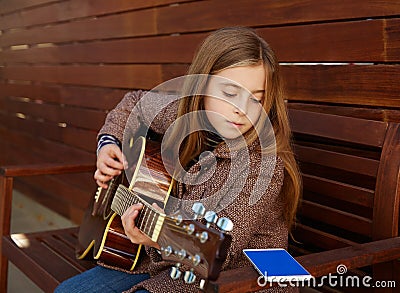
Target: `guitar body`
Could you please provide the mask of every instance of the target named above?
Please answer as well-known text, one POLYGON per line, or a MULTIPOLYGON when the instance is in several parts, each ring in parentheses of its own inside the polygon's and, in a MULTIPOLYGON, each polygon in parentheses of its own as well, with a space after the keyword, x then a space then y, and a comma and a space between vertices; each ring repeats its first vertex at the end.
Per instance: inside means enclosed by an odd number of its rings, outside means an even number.
POLYGON ((107 264, 127 270, 133 270, 140 256, 141 246, 132 243, 125 234, 122 224, 120 216, 114 212, 106 219, 100 216, 91 216, 91 208, 88 208, 85 214, 78 236, 78 244, 76 248, 76 255, 78 259, 99 260, 107 264))
POLYGON ((125 234, 122 224, 120 215, 114 212, 111 207, 117 189, 120 184, 125 186, 129 185, 126 179, 127 176, 133 177, 130 188, 138 191, 150 193, 150 196, 143 196, 149 204, 155 202, 162 207, 170 190, 171 178, 162 163, 160 144, 154 141, 145 140, 141 137, 131 148, 132 154, 130 157, 129 169, 124 172, 110 181, 107 190, 99 187, 95 195, 90 202, 85 214, 79 230, 78 239, 78 243, 76 247, 76 257, 79 259, 98 260, 106 264, 128 270, 133 270, 140 257, 141 245, 133 244, 125 234))

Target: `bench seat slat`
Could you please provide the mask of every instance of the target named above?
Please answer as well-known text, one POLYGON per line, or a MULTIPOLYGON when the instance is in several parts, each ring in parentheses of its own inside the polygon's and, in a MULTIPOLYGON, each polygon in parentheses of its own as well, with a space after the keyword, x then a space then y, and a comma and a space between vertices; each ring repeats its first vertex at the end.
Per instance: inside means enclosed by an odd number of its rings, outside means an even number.
POLYGON ((75 247, 73 246, 67 245, 68 243, 64 242, 62 237, 61 235, 61 239, 58 235, 45 235, 47 236, 41 239, 42 244, 47 246, 48 248, 61 257, 67 262, 77 269, 80 272, 82 272, 94 266, 90 263, 82 262, 78 261, 73 253, 70 253, 70 251, 75 251, 75 247), (64 252, 69 251, 69 254, 64 252))
MULTIPOLYGON (((62 281, 77 274, 82 270, 77 269, 74 265, 71 265, 65 257, 54 252, 54 250, 43 244, 43 237, 53 237, 47 233, 33 233, 28 236, 21 234, 16 234, 4 238, 4 245, 3 252, 7 255, 12 255, 17 267, 24 267, 28 266, 31 268, 27 274, 39 287, 46 291, 51 291, 62 281), (16 246, 14 241, 20 245, 21 247, 16 246)), ((63 253, 70 256, 68 258, 72 259, 74 256, 74 249, 68 249, 63 253)), ((64 233, 68 233, 68 231, 63 230, 64 233)), ((84 269, 83 265, 80 269, 84 269)))

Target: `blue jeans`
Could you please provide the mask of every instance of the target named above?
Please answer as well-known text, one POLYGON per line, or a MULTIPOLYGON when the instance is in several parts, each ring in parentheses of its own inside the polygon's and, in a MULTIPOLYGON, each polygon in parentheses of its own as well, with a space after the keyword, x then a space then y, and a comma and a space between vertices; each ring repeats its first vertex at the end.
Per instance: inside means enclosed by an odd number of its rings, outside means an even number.
MULTIPOLYGON (((94 268, 86 271, 67 280, 62 283, 55 289, 54 293, 97 293, 109 293, 113 292, 118 293, 128 290, 135 285, 151 277, 147 274, 130 274, 123 272, 105 268, 100 266, 94 268)), ((146 290, 140 289, 135 293, 150 293, 146 290)))

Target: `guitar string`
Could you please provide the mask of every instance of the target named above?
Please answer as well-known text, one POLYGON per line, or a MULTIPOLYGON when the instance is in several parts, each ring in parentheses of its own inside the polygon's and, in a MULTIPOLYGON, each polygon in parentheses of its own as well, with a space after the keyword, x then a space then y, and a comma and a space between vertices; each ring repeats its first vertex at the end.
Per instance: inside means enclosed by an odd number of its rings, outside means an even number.
MULTIPOLYGON (((153 208, 150 204, 136 195, 132 200, 132 204, 140 202, 144 205, 144 209, 140 212, 138 218, 137 217, 138 228, 143 232, 149 236, 154 233, 156 226, 157 221, 155 221, 156 217, 161 216, 161 213, 153 208), (149 226, 149 220, 151 216, 152 221, 149 226), (154 222, 154 227, 153 225, 154 222)), ((183 227, 176 225, 176 220, 170 217, 165 216, 165 224, 171 227, 176 232, 183 234, 187 233, 187 229, 183 227)))

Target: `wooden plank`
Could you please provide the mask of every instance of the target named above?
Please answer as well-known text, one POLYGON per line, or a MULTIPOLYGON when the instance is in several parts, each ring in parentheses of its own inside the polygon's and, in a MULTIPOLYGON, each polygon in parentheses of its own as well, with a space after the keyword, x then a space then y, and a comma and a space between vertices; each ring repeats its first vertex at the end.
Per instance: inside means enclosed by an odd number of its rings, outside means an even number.
POLYGON ((7 137, 2 137, 2 141, 3 140, 1 144, 3 149, 5 153, 4 157, 2 157, 1 161, 0 161, 3 166, 12 166, 21 163, 21 161, 26 163, 24 164, 27 164, 36 163, 36 159, 35 157, 34 161, 29 161, 29 160, 25 154, 30 152, 26 152, 26 148, 23 147, 25 146, 16 146, 9 142, 7 137), (24 151, 25 149, 25 153, 20 154, 17 152, 21 150, 24 151))
POLYGON ((315 176, 322 177, 330 180, 337 181, 347 184, 356 186, 364 188, 371 190, 375 190, 376 178, 371 177, 344 171, 345 170, 339 170, 305 162, 301 162, 300 166, 302 173, 309 174, 315 176))
MULTIPOLYGON (((63 216, 77 224, 81 223, 84 213, 84 211, 87 206, 80 206, 68 204, 62 201, 63 205, 60 205, 60 200, 54 197, 50 197, 48 193, 43 191, 43 188, 37 189, 37 187, 29 185, 27 182, 16 180, 15 185, 15 189, 19 191, 25 195, 31 198, 35 201, 40 203, 59 214, 63 216)), ((52 190, 53 194, 60 192, 57 190, 52 190)), ((63 194, 64 194, 68 191, 62 190, 63 194)), ((89 202, 89 198, 87 198, 87 202, 89 202)))
POLYGON ((72 126, 91 130, 98 131, 104 123, 106 112, 90 109, 66 106, 62 104, 46 103, 40 100, 18 99, 9 99, 0 97, 0 109, 7 112, 11 116, 15 113, 21 113, 30 118, 36 120, 40 119, 47 121, 55 122, 61 125, 72 126))
POLYGON ((114 63, 173 63, 191 63, 195 50, 207 34, 201 32, 200 34, 174 35, 150 37, 111 40, 55 45, 44 47, 34 47, 24 50, 4 50, 0 52, 0 62, 7 62, 7 64, 18 63, 114 63))
POLYGON ((296 223, 296 225, 293 234, 295 242, 299 242, 296 245, 300 247, 307 247, 311 245, 314 249, 317 248, 321 250, 327 250, 340 248, 345 247, 351 245, 355 245, 356 243, 350 240, 328 233, 300 223, 296 223))
POLYGON ((291 102, 287 104, 288 108, 309 111, 314 112, 318 112, 336 115, 352 117, 371 120, 384 121, 400 122, 400 113, 398 110, 379 108, 369 108, 346 105, 342 105, 339 107, 334 104, 315 104, 305 103, 291 102))
POLYGON ((38 6, 49 4, 57 2, 62 2, 59 0, 15 0, 11 1, 0 1, 0 14, 4 14, 13 12, 19 10, 31 8, 38 6))
MULTIPOLYGON (((284 77, 287 85, 288 99, 298 101, 329 102, 365 105, 400 107, 399 96, 395 93, 400 92, 400 83, 397 82, 400 77, 400 66, 390 65, 360 66, 329 66, 317 65, 315 66, 283 66, 284 77)), ((102 86, 103 87, 136 88, 149 89, 171 78, 185 74, 187 67, 183 65, 119 65, 97 66, 49 66, 27 67, 23 66, 0 68, 0 74, 5 79, 26 80, 67 84, 102 86)))
MULTIPOLYGON (((6 255, 13 255, 13 261, 16 266, 22 269, 28 266, 31 268, 27 274, 40 288, 46 292, 52 292, 57 285, 62 281, 77 274, 82 271, 82 267, 71 266, 67 258, 54 252, 51 247, 47 247, 46 243, 43 239, 47 239, 53 236, 52 233, 33 233, 28 235, 22 234, 15 234, 5 240, 7 244, 5 251, 6 255), (20 249, 17 245, 21 245, 20 249)), ((74 233, 77 228, 69 228, 67 229, 63 229, 54 232, 55 236, 64 233, 74 233)), ((74 252, 71 248, 65 251, 69 258, 73 258, 74 252)), ((85 266, 88 266, 87 261, 85 266)))
POLYGON ((79 148, 90 152, 94 152, 96 148, 96 142, 97 132, 88 130, 81 129, 70 127, 60 127, 55 123, 39 122, 34 120, 28 119, 22 119, 10 117, 5 118, 4 116, 0 115, 0 122, 4 125, 12 129, 23 131, 29 133, 35 137, 40 137, 48 139, 67 144, 71 146, 79 148))
MULTIPOLYGON (((278 27, 257 29, 258 33, 265 38, 275 51, 281 62, 371 62, 399 61, 400 54, 395 54, 400 35, 393 32, 400 22, 397 18, 389 21, 383 20, 375 20, 353 21, 349 22, 278 27), (388 48, 392 48, 393 52, 389 52, 388 48), (393 33, 385 33, 389 30, 393 33)), ((75 63, 79 62, 90 63, 191 63, 195 50, 208 33, 175 35, 115 40, 99 41, 58 45, 46 47, 34 47, 24 50, 4 50, 0 52, 0 61, 10 63, 22 62, 35 63, 75 63)))
POLYGON ((68 250, 75 251, 74 247, 67 245, 63 242, 57 237, 47 237, 43 239, 43 244, 47 246, 51 249, 56 253, 63 256, 67 262, 72 264, 81 272, 86 270, 86 268, 78 263, 76 261, 76 257, 72 254, 73 255, 64 253, 68 250))
POLYGON ((366 218, 358 216, 342 211, 328 207, 315 203, 309 201, 303 200, 300 209, 300 213, 303 217, 334 226, 362 235, 371 236, 372 232, 372 221, 366 218))
POLYGON ((16 97, 24 97, 40 101, 50 102, 81 107, 86 107, 96 109, 105 110, 112 109, 122 98, 127 91, 126 90, 107 88, 85 87, 62 85, 38 84, 0 84, 0 96, 5 97, 9 96, 16 97))
POLYGON ((112 65, 102 66, 88 65, 86 66, 44 66, 28 67, 22 66, 1 68, 0 74, 6 79, 36 81, 65 84, 86 85, 106 87, 114 87, 131 89, 133 88, 150 89, 169 79, 185 74, 188 66, 182 65, 112 65))
POLYGON ((31 44, 54 43, 75 41, 96 40, 100 39, 117 38, 144 36, 157 34, 157 16, 158 10, 153 9, 141 10, 97 18, 96 17, 68 22, 64 22, 56 25, 35 27, 28 29, 23 29, 15 31, 6 32, 0 36, 0 42, 3 47, 14 45, 31 44))
POLYGON ((70 237, 70 233, 67 233, 67 235, 59 234, 61 235, 53 235, 51 232, 47 237, 43 238, 43 244, 47 246, 58 254, 62 256, 65 260, 81 272, 94 267, 94 262, 88 262, 78 261, 75 255, 75 248, 77 240, 75 237, 75 243, 71 243, 68 241, 70 237))
POLYGON ((387 123, 383 122, 347 117, 333 115, 314 112, 315 113, 292 109, 289 109, 289 113, 293 132, 311 135, 355 143, 378 147, 383 145, 387 123), (364 131, 368 128, 368 132, 364 131))
POLYGON ((400 237, 394 238, 362 244, 358 244, 340 249, 319 253, 313 255, 297 257, 297 260, 307 267, 307 265, 312 263, 315 269, 310 270, 310 273, 316 276, 326 275, 328 270, 332 271, 336 269, 339 264, 344 264, 349 270, 355 268, 364 267, 371 264, 382 263, 392 259, 397 259, 400 251, 400 247, 399 245, 400 237), (327 264, 333 262, 329 265, 327 264))
MULTIPOLYGON (((0 213, 2 217, 0 224, 0 252, 2 251, 5 246, 3 236, 10 234, 11 206, 12 198, 13 182, 13 178, 8 177, 0 176, 0 213)), ((7 291, 8 269, 8 261, 7 257, 0 253, 0 291, 5 292, 7 291)))
POLYGON ((365 175, 367 176, 376 177, 379 165, 379 161, 374 160, 366 158, 339 153, 311 147, 296 145, 295 150, 296 155, 299 161, 304 161, 308 163, 317 164, 328 167, 347 171, 365 175))
POLYGON ((400 124, 394 123, 390 123, 385 139, 385 144, 382 151, 381 162, 378 173, 376 191, 374 206, 374 214, 373 235, 374 239, 382 239, 399 235, 399 223, 400 219, 399 215, 400 203, 400 124))
MULTIPOLYGON (((22 156, 23 148, 13 145, 11 150, 7 150, 7 155, 15 157, 12 162, 0 161, 2 165, 0 169, 0 174, 11 176, 28 176, 48 174, 62 174, 48 180, 53 180, 80 190, 85 190, 85 193, 94 194, 96 188, 94 178, 93 180, 93 175, 95 168, 95 162, 85 163, 83 159, 78 163, 70 163, 67 161, 56 163, 43 155, 46 155, 43 153, 37 153, 28 152, 30 156, 22 156), (67 174, 72 171, 75 174, 67 174)), ((62 156, 59 160, 63 160, 62 156)))
POLYGON ((386 49, 386 52, 387 60, 393 60, 397 59, 400 54, 400 24, 398 20, 394 19, 395 20, 388 19, 387 21, 386 19, 385 37, 394 41, 388 42, 386 49))
MULTIPOLYGON (((93 179, 91 188, 84 190, 66 183, 61 180, 55 176, 35 176, 33 177, 24 177, 18 178, 18 182, 17 185, 22 183, 39 192, 41 191, 41 198, 38 199, 38 202, 50 207, 52 202, 58 202, 58 205, 62 205, 77 208, 83 211, 85 210, 87 206, 89 201, 93 196, 96 189, 96 185, 93 179)), ((65 207, 53 207, 52 210, 58 211, 63 209, 65 207)))
POLYGON ((207 31, 227 26, 256 26, 254 27, 312 22, 323 22, 333 20, 340 20, 400 15, 400 7, 399 3, 375 2, 370 5, 365 2, 354 1, 337 5, 335 0, 323 1, 291 1, 284 4, 266 1, 250 0, 236 0, 235 3, 223 1, 215 1, 211 2, 199 1, 151 9, 140 10, 95 18, 95 17, 74 21, 61 23, 57 25, 33 27, 32 29, 11 31, 0 36, 0 42, 5 46, 28 44, 67 42, 74 40, 87 40, 149 36, 160 34, 207 31), (85 26, 85 30, 78 29, 85 26), (333 4, 337 9, 332 9, 333 4))
POLYGON ((91 194, 95 192, 96 188, 96 186, 95 181, 93 177, 95 169, 92 171, 87 173, 73 174, 65 174, 57 176, 57 178, 63 182, 69 185, 73 185, 80 189, 84 190, 88 190, 91 194))
POLYGON ((22 268, 28 266, 31 268, 26 273, 28 277, 33 278, 37 285, 44 290, 54 290, 58 278, 60 278, 60 273, 67 277, 71 277, 79 273, 79 271, 65 263, 60 256, 56 254, 50 249, 44 249, 40 239, 27 239, 24 234, 13 234, 11 242, 6 242, 8 246, 5 246, 5 253, 10 255, 14 254, 13 259, 16 266, 22 268), (12 243, 12 241, 16 241, 16 245, 12 243), (43 271, 42 267, 48 270, 43 271), (18 247, 24 248, 22 250, 18 247), (44 274, 47 277, 43 277, 44 274))
POLYGON ((22 132, 19 130, 7 129, 0 127, 0 137, 7 137, 7 142, 11 147, 7 148, 7 151, 15 151, 16 156, 13 159, 19 163, 25 165, 28 163, 44 163, 48 162, 55 163, 63 163, 67 162, 71 164, 74 163, 91 162, 95 163, 95 154, 93 151, 89 152, 77 149, 76 147, 72 147, 60 142, 47 140, 39 136, 31 136, 31 133, 22 132), (29 152, 26 151, 27 146, 29 146, 29 152), (34 145, 31 141, 35 141, 34 145))
POLYGON ((319 177, 306 174, 302 174, 304 190, 305 189, 312 192, 317 193, 347 202, 371 208, 373 205, 374 191, 356 186, 319 177))
POLYGON ((0 29, 20 28, 22 27, 42 25, 45 24, 54 23, 81 18, 107 15, 126 11, 157 7, 172 4, 177 4, 195 0, 138 0, 134 1, 124 0, 116 1, 100 0, 96 0, 95 4, 89 1, 75 0, 63 1, 55 3, 55 1, 41 1, 48 5, 26 10, 25 11, 26 6, 12 7, 10 4, 9 7, 5 8, 0 5, 0 13, 9 13, 12 11, 18 10, 20 11, 3 16, 0 20, 0 29))
POLYGON ((171 7, 167 7, 159 10, 158 24, 159 32, 166 33, 186 31, 210 30, 226 26, 255 26, 289 24, 334 20, 341 20, 359 18, 369 18, 381 16, 400 15, 400 4, 393 1, 352 1, 340 2, 339 6, 336 0, 320 1, 287 1, 283 2, 248 0, 227 1, 199 2, 188 5, 183 5, 171 7), (179 23, 175 19, 180 19, 179 23))
POLYGON ((283 66, 282 69, 287 88, 287 96, 289 100, 298 101, 321 102, 328 102, 359 105, 390 107, 400 108, 400 96, 396 93, 400 92, 400 83, 396 82, 400 79, 400 66, 395 65, 329 66, 317 65, 315 66, 283 66))
POLYGON ((354 21, 335 23, 311 24, 295 26, 257 29, 258 33, 269 43, 276 53, 280 62, 382 62, 399 60, 399 54, 395 55, 391 52, 388 57, 387 47, 396 47, 399 41, 400 35, 395 33, 387 34, 385 30, 392 30, 399 25, 399 20, 395 19, 389 23, 385 20, 370 20, 354 21))
POLYGON ((10 177, 34 176, 37 175, 50 175, 48 174, 54 175, 67 173, 88 172, 88 171, 92 172, 95 170, 95 166, 92 164, 84 164, 80 165, 74 164, 68 164, 46 163, 44 164, 32 164, 12 166, 2 165, 0 168, 0 175, 10 177))

